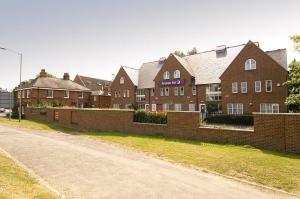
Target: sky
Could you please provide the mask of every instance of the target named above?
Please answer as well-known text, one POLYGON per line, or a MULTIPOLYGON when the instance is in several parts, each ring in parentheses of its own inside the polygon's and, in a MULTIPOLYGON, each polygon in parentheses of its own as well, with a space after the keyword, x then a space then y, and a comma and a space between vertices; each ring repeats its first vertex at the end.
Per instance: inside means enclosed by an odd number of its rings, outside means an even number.
MULTIPOLYGON (((299 0, 200 0, 111 0, 107 1, 99 0, 0 0, 0 46, 22 52, 23 56, 23 80, 33 78, 42 68, 58 77, 62 77, 64 72, 69 72, 72 79, 78 74, 104 79, 111 80, 121 66, 127 66, 138 68, 144 63, 157 60, 161 57, 165 57, 176 50, 187 51, 195 47, 200 51, 211 50, 220 45, 234 45, 243 44, 250 40, 259 42, 262 50, 287 49, 289 62, 295 58, 300 59, 300 54, 294 51, 289 36, 300 33, 300 27, 299 23, 300 15, 299 9, 300 5, 299 0)), ((7 51, 0 50, 0 87, 10 89, 16 86, 19 80, 19 60, 18 55, 7 51)))

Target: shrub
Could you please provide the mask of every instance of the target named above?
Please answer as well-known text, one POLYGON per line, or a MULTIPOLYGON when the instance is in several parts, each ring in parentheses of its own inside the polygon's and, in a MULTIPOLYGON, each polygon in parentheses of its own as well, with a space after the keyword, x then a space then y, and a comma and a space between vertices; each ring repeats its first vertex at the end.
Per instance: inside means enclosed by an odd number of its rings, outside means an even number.
POLYGON ((62 105, 61 104, 58 100, 54 100, 52 103, 53 108, 54 107, 58 107, 62 105))
POLYGON ((167 124, 167 114, 162 112, 158 113, 159 112, 150 112, 140 111, 136 111, 134 114, 134 122, 145 123, 165 124, 167 124))
POLYGON ((218 111, 219 110, 218 107, 218 103, 215 101, 209 101, 207 104, 207 112, 209 113, 213 113, 218 111))
POLYGON ((208 123, 223 124, 241 125, 249 126, 253 125, 253 116, 251 115, 210 115, 204 120, 208 123))
POLYGON ((41 108, 46 108, 47 104, 46 102, 42 100, 38 100, 36 106, 36 107, 41 108))

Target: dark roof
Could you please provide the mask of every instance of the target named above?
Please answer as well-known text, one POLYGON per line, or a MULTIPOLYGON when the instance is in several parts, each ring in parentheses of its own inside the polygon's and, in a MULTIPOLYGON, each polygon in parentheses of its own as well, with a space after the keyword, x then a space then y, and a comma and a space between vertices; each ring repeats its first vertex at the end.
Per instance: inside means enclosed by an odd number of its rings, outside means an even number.
POLYGON ((80 75, 77 74, 74 80, 77 83, 81 85, 86 87, 92 91, 102 91, 102 89, 104 90, 103 92, 104 95, 108 95, 110 93, 110 89, 112 82, 107 80, 100 79, 89 77, 84 76, 80 75))
POLYGON ((59 78, 49 77, 37 77, 39 78, 32 79, 25 82, 21 86, 17 87, 20 89, 29 88, 44 88, 59 89, 74 90, 87 91, 91 90, 71 80, 64 80, 59 78))

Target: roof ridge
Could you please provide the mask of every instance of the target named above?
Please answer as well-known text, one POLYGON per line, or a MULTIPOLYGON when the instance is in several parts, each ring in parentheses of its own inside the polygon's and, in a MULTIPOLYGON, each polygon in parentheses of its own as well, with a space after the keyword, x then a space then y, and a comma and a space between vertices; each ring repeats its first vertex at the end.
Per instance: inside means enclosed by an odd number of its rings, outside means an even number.
POLYGON ((135 70, 140 70, 132 67, 130 67, 126 66, 122 66, 123 68, 127 68, 135 70))
POLYGON ((271 52, 277 51, 286 50, 286 48, 280 48, 278 49, 265 51, 266 53, 271 52))
POLYGON ((109 81, 111 80, 97 78, 94 77, 84 76, 77 74, 82 81, 81 77, 85 78, 89 78, 99 80, 105 81, 109 81))

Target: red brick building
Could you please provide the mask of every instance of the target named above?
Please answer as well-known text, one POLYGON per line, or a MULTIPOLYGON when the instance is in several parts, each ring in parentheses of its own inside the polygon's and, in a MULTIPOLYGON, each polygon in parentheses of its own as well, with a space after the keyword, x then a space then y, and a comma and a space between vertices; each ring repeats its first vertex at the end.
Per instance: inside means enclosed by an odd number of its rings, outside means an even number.
MULTIPOLYGON (((26 82, 20 87, 16 89, 18 98, 22 97, 22 107, 33 106, 37 106, 40 102, 46 104, 50 106, 62 106, 85 107, 89 106, 90 100, 90 96, 91 90, 71 80, 68 73, 64 74, 62 79, 53 77, 48 77, 47 73, 46 73, 45 69, 42 69, 38 78, 33 79, 26 82)), ((17 99, 17 104, 19 101, 17 99)))
POLYGON ((171 53, 167 59, 162 58, 158 61, 144 63, 139 69, 135 69, 127 67, 121 67, 112 84, 111 90, 112 94, 111 103, 111 107, 116 108, 129 108, 132 104, 137 106, 142 109, 146 109, 154 111, 160 110, 191 111, 197 111, 202 108, 206 111, 206 105, 211 101, 218 102, 220 111, 224 113, 233 114, 244 114, 254 112, 286 112, 287 108, 284 102, 287 95, 287 87, 283 84, 287 79, 288 75, 287 66, 286 49, 265 52, 260 49, 258 43, 254 43, 250 41, 246 44, 228 47, 224 46, 219 46, 214 50, 202 52, 191 56, 179 57, 171 53))
POLYGON ((77 74, 74 80, 74 82, 75 82, 91 90, 90 101, 90 103, 91 107, 100 108, 110 108, 111 104, 111 81, 93 78, 80 75, 77 74))

